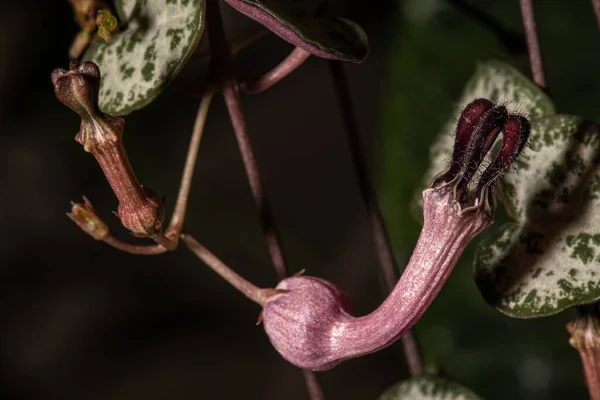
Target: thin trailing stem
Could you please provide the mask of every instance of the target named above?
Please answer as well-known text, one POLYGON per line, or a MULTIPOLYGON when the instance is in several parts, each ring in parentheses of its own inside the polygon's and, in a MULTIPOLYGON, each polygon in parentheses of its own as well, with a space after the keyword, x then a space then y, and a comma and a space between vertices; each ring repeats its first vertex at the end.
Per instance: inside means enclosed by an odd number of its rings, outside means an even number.
POLYGON ((190 235, 188 234, 181 234, 181 239, 192 252, 197 256, 208 266, 220 276, 248 298, 259 305, 263 306, 269 297, 278 293, 275 289, 263 289, 257 287, 236 273, 190 235))
POLYGON ((324 400, 325 398, 323 391, 319 382, 314 372, 306 369, 302 370, 305 380, 310 400, 324 400))
POLYGON ((538 36, 537 31, 532 0, 519 0, 520 4, 523 25, 525 33, 532 75, 534 82, 543 89, 547 88, 538 36))
POLYGON ((245 91, 251 93, 259 93, 271 87, 290 74, 305 62, 311 54, 302 48, 296 47, 284 60, 271 70, 259 77, 259 78, 242 83, 241 87, 245 91))
POLYGON ((198 110, 192 134, 188 148, 188 151, 181 180, 179 191, 175 207, 168 227, 166 231, 166 236, 177 241, 181 232, 186 213, 193 175, 197 160, 199 148, 207 118, 208 112, 213 95, 213 90, 207 90, 203 96, 198 110))
POLYGON ((211 78, 222 87, 223 95, 241 155, 251 191, 258 210, 261 224, 266 237, 268 250, 279 280, 287 276, 287 270, 281 243, 274 221, 272 210, 264 189, 257 162, 251 144, 244 115, 241 108, 237 81, 238 77, 231 51, 231 47, 225 35, 220 14, 219 3, 215 0, 210 0, 208 4, 207 22, 211 52, 211 78))
POLYGON ((284 279, 287 275, 287 270, 278 233, 274 223, 273 214, 262 184, 258 167, 251 145, 246 126, 245 119, 241 110, 239 100, 239 93, 234 85, 229 84, 223 88, 223 93, 240 151, 250 187, 259 213, 260 219, 267 243, 268 249, 279 279, 284 279))
POLYGON ((168 250, 160 244, 150 245, 139 245, 123 242, 111 235, 110 235, 103 239, 102 239, 105 243, 117 249, 131 254, 140 255, 156 255, 161 254, 166 252, 168 250))
MULTIPOLYGON (((357 177, 362 198, 364 202, 370 223, 377 254, 388 293, 392 291, 398 280, 398 268, 387 232, 381 211, 378 204, 375 191, 370 177, 364 152, 361 143, 359 130, 355 115, 346 75, 341 62, 333 60, 329 62, 330 70, 334 83, 345 129, 349 144, 353 164, 357 177)), ((408 330, 401 338, 407 363, 411 375, 416 376, 423 374, 423 364, 418 343, 412 331, 408 330)))
POLYGON ((591 0, 595 15, 597 20, 598 26, 600 29, 600 0, 591 0))
POLYGON ((166 236, 164 233, 160 232, 155 234, 149 237, 153 240, 158 244, 165 248, 166 250, 171 251, 175 250, 177 248, 178 240, 176 239, 172 239, 166 236))
MULTIPOLYGON (((222 87, 224 97, 238 144, 250 186, 258 211, 271 259, 280 280, 287 276, 287 270, 280 240, 275 226, 272 212, 260 178, 258 166, 250 142, 244 117, 240 105, 238 82, 239 78, 235 70, 234 60, 231 47, 225 35, 218 0, 207 0, 207 24, 211 57, 210 73, 212 79, 222 87)), ((324 398, 318 379, 313 371, 303 370, 308 393, 311 400, 320 400, 324 398)))

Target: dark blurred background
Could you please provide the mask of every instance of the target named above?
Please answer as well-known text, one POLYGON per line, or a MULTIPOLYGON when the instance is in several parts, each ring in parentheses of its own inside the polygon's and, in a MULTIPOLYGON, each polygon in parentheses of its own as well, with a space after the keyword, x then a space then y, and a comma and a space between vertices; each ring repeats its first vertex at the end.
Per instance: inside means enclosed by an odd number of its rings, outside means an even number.
MULTIPOLYGON (((88 237, 64 216, 71 202, 87 195, 118 237, 134 241, 111 214, 118 204, 95 161, 73 139, 79 127, 78 117, 55 99, 49 77, 53 68, 67 66, 67 49, 77 28, 67 1, 4 1, 0 14, 0 376, 0 399, 307 399, 301 373, 275 353, 261 327, 255 325, 260 309, 226 284, 182 246, 173 253, 152 257, 126 255, 88 237)), ((370 39, 371 53, 364 64, 346 66, 365 148, 399 264, 406 264, 420 226, 409 212, 409 201, 425 169, 430 145, 479 60, 501 58, 529 73, 517 0, 462 0, 348 1, 335 2, 341 14, 362 24, 370 39)), ((383 288, 368 223, 356 182, 326 60, 314 58, 267 93, 243 97, 250 133, 292 271, 302 270, 335 282, 353 296, 358 314, 370 312, 383 300, 383 288)), ((569 346, 565 324, 575 312, 537 320, 510 320, 485 304, 475 286, 471 272, 472 251, 468 251, 438 298, 416 327, 428 367, 463 383, 487 399, 574 399, 587 398, 577 352, 569 346)), ((222 101, 218 97, 212 105, 201 149, 185 228, 239 273, 264 288, 276 284, 236 144, 222 101)), ((600 120, 600 37, 589 0, 547 0, 535 2, 542 48, 551 95, 560 111, 600 120)), ((150 106, 126 118, 125 145, 141 183, 167 196, 167 216, 173 205, 198 100, 175 82, 150 106)), ((407 376, 400 345, 348 362, 319 375, 328 399, 374 399, 389 386, 407 376)), ((240 65, 252 76, 265 71, 288 53, 292 47, 270 34, 239 54, 240 65)), ((224 4, 224 14, 232 37, 242 37, 256 26, 224 4)), ((186 78, 201 80, 205 68, 196 61, 185 70, 186 78)))

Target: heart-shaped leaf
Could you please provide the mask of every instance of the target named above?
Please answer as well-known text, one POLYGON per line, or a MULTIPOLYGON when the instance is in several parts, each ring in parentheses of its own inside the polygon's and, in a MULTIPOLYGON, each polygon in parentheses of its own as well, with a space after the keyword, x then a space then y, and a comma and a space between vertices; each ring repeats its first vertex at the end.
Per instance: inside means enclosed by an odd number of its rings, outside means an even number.
POLYGON ((556 313, 570 306, 592 302, 600 297, 600 127, 575 116, 556 115, 532 121, 531 148, 525 150, 524 157, 518 164, 518 173, 508 174, 498 188, 508 213, 515 221, 505 225, 496 234, 477 249, 475 264, 476 282, 486 301, 510 316, 522 318, 538 317, 556 313))
POLYGON ((393 386, 381 395, 378 400, 482 400, 481 398, 468 389, 452 381, 443 378, 422 376, 423 377, 415 377, 401 382, 393 386))
POLYGON ((286 41, 311 53, 320 57, 357 62, 363 61, 368 53, 368 43, 366 35, 360 26, 346 19, 329 15, 326 9, 326 3, 322 0, 224 0, 238 11, 260 23, 286 41))
POLYGON ((205 0, 117 0, 115 4, 121 26, 126 27, 119 33, 113 34, 110 43, 100 40, 92 44, 84 56, 84 60, 95 62, 100 68, 102 74, 99 97, 99 105, 102 111, 111 115, 124 115, 142 108, 154 100, 183 67, 196 46, 203 32, 204 22, 205 0))
POLYGON ((415 200, 420 209, 422 199, 421 190, 429 186, 434 176, 447 168, 452 155, 454 137, 450 134, 455 131, 457 121, 463 108, 476 98, 486 98, 495 103, 505 104, 510 113, 518 112, 532 119, 555 114, 555 108, 548 96, 537 86, 513 67, 503 62, 497 61, 490 61, 479 64, 476 69, 475 73, 466 85, 461 98, 458 102, 450 119, 443 128, 436 142, 432 145, 430 157, 431 161, 429 170, 425 174, 422 188, 415 195, 415 200))

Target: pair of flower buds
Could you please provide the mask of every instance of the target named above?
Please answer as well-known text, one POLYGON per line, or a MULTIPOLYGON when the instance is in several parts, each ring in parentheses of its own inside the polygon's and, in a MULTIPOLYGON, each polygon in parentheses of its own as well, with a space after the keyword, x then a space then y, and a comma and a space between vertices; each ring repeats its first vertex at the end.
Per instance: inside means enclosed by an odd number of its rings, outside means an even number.
MULTIPOLYGON (((508 113, 505 107, 496 105, 487 99, 476 99, 464 108, 457 123, 454 150, 449 168, 434 179, 431 187, 423 192, 424 225, 410 260, 401 278, 384 302, 372 313, 359 317, 353 316, 351 299, 332 283, 314 277, 298 275, 282 280, 263 303, 262 319, 266 333, 274 346, 285 359, 300 367, 315 370, 327 370, 345 360, 374 352, 391 344, 416 323, 437 295, 466 247, 473 239, 493 222, 495 203, 492 191, 493 185, 511 166, 527 143, 530 127, 525 117, 508 113), (477 173, 501 131, 503 140, 495 157, 483 172, 477 173)), ((162 232, 162 206, 155 195, 142 187, 133 173, 122 144, 123 119, 104 115, 98 108, 97 101, 100 72, 95 64, 87 62, 80 65, 73 62, 68 70, 56 69, 51 76, 58 99, 81 116, 81 128, 75 139, 94 155, 104 172, 119 201, 118 215, 124 225, 136 235, 150 237, 162 232)), ((88 226, 83 228, 99 240, 103 234, 103 230, 88 226)))

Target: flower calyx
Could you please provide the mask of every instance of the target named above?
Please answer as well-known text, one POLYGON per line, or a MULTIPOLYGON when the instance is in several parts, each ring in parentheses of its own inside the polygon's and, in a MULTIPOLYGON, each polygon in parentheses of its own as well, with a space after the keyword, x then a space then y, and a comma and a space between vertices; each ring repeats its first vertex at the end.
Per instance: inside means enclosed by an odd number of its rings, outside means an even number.
POLYGON ((57 98, 81 117, 80 130, 74 139, 96 158, 119 202, 117 214, 123 225, 137 237, 149 237, 161 233, 164 214, 162 202, 155 193, 141 185, 134 172, 124 148, 122 138, 124 126, 124 119, 105 114, 98 108, 98 98, 100 79, 100 71, 97 65, 91 62, 78 63, 72 60, 68 70, 58 69, 53 71, 51 77, 57 98))
POLYGON ((496 203, 492 192, 494 184, 511 166, 521 153, 529 138, 530 128, 529 121, 524 116, 516 114, 509 114, 504 106, 495 104, 489 100, 482 98, 478 98, 469 103, 462 111, 457 124, 453 154, 449 168, 434 178, 431 188, 437 190, 445 190, 451 188, 453 192, 453 200, 458 207, 460 214, 482 208, 491 217, 495 211, 496 203), (501 132, 502 134, 502 144, 492 160, 481 173, 480 170, 486 156, 492 149, 501 132))

